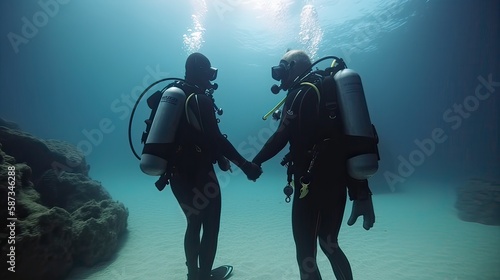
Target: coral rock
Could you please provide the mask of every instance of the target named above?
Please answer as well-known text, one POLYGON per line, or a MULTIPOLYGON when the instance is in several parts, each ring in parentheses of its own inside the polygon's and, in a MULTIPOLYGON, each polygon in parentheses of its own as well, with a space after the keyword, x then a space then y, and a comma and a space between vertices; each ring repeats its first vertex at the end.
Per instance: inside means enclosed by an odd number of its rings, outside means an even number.
POLYGON ((116 253, 126 232, 128 215, 128 211, 122 203, 112 200, 111 196, 100 183, 88 177, 88 166, 82 154, 69 144, 57 140, 43 141, 23 132, 7 128, 0 123, 0 196, 5 202, 8 195, 16 198, 15 210, 11 212, 5 207, 0 208, 0 220, 5 221, 10 217, 16 216, 15 228, 0 228, 1 262, 5 264, 8 253, 15 249, 15 256, 8 257, 15 260, 15 274, 4 268, 0 273, 0 279, 48 279, 53 280, 64 279, 74 265, 90 266, 109 259, 116 253), (15 186, 8 185, 8 177, 13 177, 8 172, 8 167, 15 168, 15 186), (69 169, 61 168, 53 162, 68 162, 69 169), (6 239, 14 236, 15 244, 9 244, 6 239))
POLYGON ((88 175, 89 167, 85 160, 83 154, 69 144, 58 140, 41 140, 25 132, 0 126, 0 143, 2 143, 2 150, 7 154, 14 157, 17 163, 25 163, 30 166, 33 172, 33 176, 32 181, 36 182, 45 171, 51 169, 62 171, 77 173, 88 175))

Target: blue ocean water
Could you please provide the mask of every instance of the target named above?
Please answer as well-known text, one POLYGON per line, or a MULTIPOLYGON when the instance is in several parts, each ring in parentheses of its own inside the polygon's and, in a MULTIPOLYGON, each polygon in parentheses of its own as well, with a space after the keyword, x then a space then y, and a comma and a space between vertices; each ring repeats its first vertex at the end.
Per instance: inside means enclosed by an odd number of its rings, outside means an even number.
MULTIPOLYGON (((185 59, 192 52, 204 53, 219 70, 217 82, 219 87, 214 96, 217 104, 224 109, 220 124, 221 129, 246 158, 252 158, 276 128, 276 123, 260 119, 285 95, 272 95, 270 88, 273 82, 270 71, 288 48, 306 50, 314 60, 331 54, 340 57, 361 75, 372 121, 376 125, 380 138, 381 161, 379 171, 369 182, 375 195, 405 192, 418 180, 449 183, 444 188, 459 186, 469 178, 500 179, 500 110, 499 1, 438 0, 420 1, 411 0, 391 1, 304 0, 246 1, 212 0, 169 1, 95 1, 41 0, 37 1, 1 1, 0 50, 0 117, 16 122, 26 131, 44 139, 60 139, 75 144, 86 156, 94 179, 102 181, 114 196, 135 195, 143 190, 126 184, 144 177, 130 149, 127 134, 131 111, 140 93, 151 83, 165 77, 183 77, 185 59)), ((137 151, 141 151, 140 138, 149 110, 142 99, 132 124, 133 145, 137 151)), ((277 176, 285 184, 285 170, 279 165, 283 152, 264 166, 265 176, 277 176)), ((281 192, 281 185, 266 192, 281 192)))

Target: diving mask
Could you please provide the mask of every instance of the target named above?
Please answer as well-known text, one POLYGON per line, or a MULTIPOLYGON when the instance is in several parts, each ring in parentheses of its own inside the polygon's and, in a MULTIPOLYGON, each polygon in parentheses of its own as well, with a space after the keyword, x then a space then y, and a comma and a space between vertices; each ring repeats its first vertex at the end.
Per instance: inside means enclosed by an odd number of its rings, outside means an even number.
POLYGON ((291 68, 293 67, 294 63, 294 61, 290 62, 292 63, 287 63, 289 62, 285 60, 281 60, 278 66, 274 66, 271 68, 272 76, 273 79, 278 81, 287 79, 291 68))
POLYGON ((207 77, 210 81, 214 81, 217 77, 218 71, 218 69, 214 67, 210 67, 207 71, 207 77))

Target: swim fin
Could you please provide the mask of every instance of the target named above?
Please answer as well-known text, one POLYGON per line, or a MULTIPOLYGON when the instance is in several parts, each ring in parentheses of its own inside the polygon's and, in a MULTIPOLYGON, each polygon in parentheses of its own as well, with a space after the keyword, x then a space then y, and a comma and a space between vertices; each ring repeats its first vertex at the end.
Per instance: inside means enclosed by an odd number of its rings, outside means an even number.
POLYGON ((221 266, 212 270, 211 273, 211 280, 220 280, 229 279, 233 270, 233 267, 229 265, 225 265, 221 266))

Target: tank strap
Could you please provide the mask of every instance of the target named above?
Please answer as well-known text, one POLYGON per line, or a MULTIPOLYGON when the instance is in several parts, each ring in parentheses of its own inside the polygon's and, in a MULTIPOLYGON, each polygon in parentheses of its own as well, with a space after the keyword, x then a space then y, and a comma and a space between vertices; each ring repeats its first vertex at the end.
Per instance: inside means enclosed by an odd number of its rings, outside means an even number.
POLYGON ((185 112, 187 121, 189 124, 193 124, 192 123, 191 119, 196 119, 193 112, 189 109, 188 104, 191 98, 192 97, 196 94, 195 93, 191 93, 187 98, 184 105, 185 107, 185 112))
POLYGON ((330 76, 325 77, 323 81, 323 88, 325 92, 324 93, 324 98, 325 100, 324 105, 327 111, 329 119, 333 119, 337 118, 338 109, 337 98, 336 85, 332 76, 328 75, 330 76))
POLYGON ((310 82, 303 82, 299 85, 307 85, 313 88, 315 91, 317 95, 319 103, 320 101, 321 103, 321 97, 320 92, 317 86, 314 84, 310 82))
POLYGON ((200 114, 198 99, 195 93, 191 93, 187 98, 185 102, 185 111, 186 117, 188 124, 192 125, 195 129, 199 131, 203 131, 203 128, 193 111, 188 106, 190 99, 194 96, 196 104, 198 109, 198 113, 200 114))
MULTIPOLYGON (((321 96, 320 90, 318 88, 314 83, 305 81, 307 82, 304 82, 300 83, 300 86, 307 86, 313 89, 317 95, 318 101, 318 103, 316 107, 317 114, 319 115, 320 110, 321 96)), ((293 114, 293 110, 295 102, 301 93, 302 93, 303 89, 301 87, 295 95, 291 105, 289 109, 289 115, 293 114)), ((300 108, 302 107, 302 103, 304 102, 305 94, 307 94, 309 90, 305 90, 304 95, 300 98, 298 99, 300 100, 299 105, 299 109, 297 110, 299 121, 299 125, 300 127, 301 119, 301 112, 300 108)))
MULTIPOLYGON (((328 137, 325 135, 331 134, 330 132, 336 129, 333 126, 332 121, 337 118, 338 111, 338 107, 336 89, 336 85, 331 75, 323 77, 315 82, 303 82, 300 84, 313 88, 317 95, 318 99, 317 112, 321 122, 322 131, 320 131, 318 137, 323 138, 328 137)), ((300 119, 300 113, 299 116, 300 119)))
MULTIPOLYGON (((203 128, 202 124, 198 119, 192 110, 189 108, 188 103, 193 96, 198 110, 198 115, 201 115, 198 100, 196 93, 192 93, 186 98, 185 105, 185 110, 186 119, 189 125, 193 126, 195 130, 199 131, 203 131, 203 128)), ((194 150, 198 153, 199 153, 203 152, 199 144, 193 143, 194 150)))
POLYGON ((299 85, 306 85, 312 87, 316 93, 318 98, 318 108, 324 105, 328 113, 328 117, 331 119, 335 119, 337 116, 337 105, 335 85, 334 81, 332 76, 325 76, 320 82, 323 93, 322 95, 317 85, 313 83, 309 82, 303 82, 299 85), (322 101, 325 103, 323 105, 322 101), (324 100, 322 100, 323 96, 324 100))

